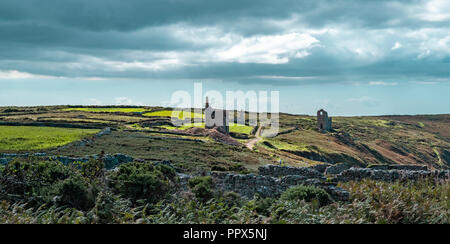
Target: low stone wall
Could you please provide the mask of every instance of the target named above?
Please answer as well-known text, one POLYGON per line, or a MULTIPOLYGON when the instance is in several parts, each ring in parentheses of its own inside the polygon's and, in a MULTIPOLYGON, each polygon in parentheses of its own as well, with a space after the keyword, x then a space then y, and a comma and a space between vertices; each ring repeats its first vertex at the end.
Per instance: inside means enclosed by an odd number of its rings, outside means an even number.
POLYGON ((311 167, 292 167, 288 166, 268 165, 264 165, 266 166, 259 167, 258 170, 259 175, 263 175, 267 176, 278 177, 293 175, 303 176, 307 178, 324 179, 325 179, 323 174, 311 167))
MULTIPOLYGON (((325 175, 312 167, 295 167, 272 165, 267 165, 259 168, 259 175, 251 174, 244 175, 220 172, 212 172, 211 175, 216 188, 223 192, 232 191, 246 197, 251 198, 256 194, 266 197, 277 197, 284 191, 293 186, 301 184, 306 185, 311 185, 322 188, 330 194, 335 200, 344 201, 349 200, 349 193, 346 191, 336 186, 337 182, 343 182, 366 179, 377 180, 391 182, 397 181, 416 180, 427 178, 431 178, 441 180, 450 179, 450 170, 435 171, 417 170, 415 169, 425 169, 422 166, 398 167, 400 169, 382 170, 367 168, 353 168, 329 166, 325 172, 340 173, 330 180, 325 179, 325 175), (399 170, 404 168, 409 170, 399 170)), ((184 179, 187 181, 190 176, 184 175, 184 179)))
POLYGON ((247 174, 247 175, 236 174, 217 172, 212 172, 211 174, 216 189, 218 189, 223 192, 232 191, 238 193, 242 196, 249 198, 252 198, 256 193, 263 197, 278 197, 283 192, 289 188, 300 184, 316 186, 322 188, 330 194, 334 200, 345 201, 349 199, 349 193, 342 189, 337 187, 335 183, 328 183, 321 180, 298 175, 288 175, 280 178, 264 175, 247 174))
POLYGON ((369 179, 390 182, 399 181, 414 180, 418 180, 426 178, 431 178, 439 180, 446 180, 450 179, 450 171, 448 170, 431 171, 419 170, 379 170, 368 168, 351 168, 344 171, 336 176, 335 180, 339 182, 358 181, 358 180, 369 179))
POLYGON ((368 167, 368 168, 376 170, 394 170, 392 169, 399 170, 406 170, 417 171, 422 170, 427 171, 428 169, 428 167, 427 166, 417 165, 372 165, 368 167))
MULTIPOLYGON (((81 157, 54 156, 49 156, 45 153, 36 153, 32 154, 0 154, 0 164, 5 165, 16 158, 20 158, 35 157, 45 160, 49 160, 58 161, 65 165, 77 162, 87 162, 91 159, 97 159, 100 157, 97 155, 92 155, 81 157)), ((104 164, 106 169, 112 169, 116 167, 121 164, 130 162, 135 161, 133 157, 118 153, 120 154, 109 155, 105 155, 103 159, 104 164)))
POLYGON ((343 163, 339 163, 341 164, 332 165, 326 168, 326 169, 324 173, 328 175, 336 175, 350 168, 351 168, 351 166, 347 164, 343 163))
POLYGON ((99 138, 105 135, 107 135, 111 134, 111 128, 109 127, 107 127, 105 128, 94 136, 98 138, 99 138))
POLYGON ((70 128, 91 129, 99 129, 104 127, 104 125, 102 124, 92 124, 88 125, 78 124, 67 123, 49 122, 16 122, 0 121, 0 125, 11 126, 32 126, 53 127, 70 128))

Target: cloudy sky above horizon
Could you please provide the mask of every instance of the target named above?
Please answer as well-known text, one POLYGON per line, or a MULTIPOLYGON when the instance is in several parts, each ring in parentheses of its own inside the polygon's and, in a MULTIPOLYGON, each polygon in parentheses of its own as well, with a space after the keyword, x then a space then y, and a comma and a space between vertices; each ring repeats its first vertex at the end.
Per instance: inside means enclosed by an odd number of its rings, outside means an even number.
POLYGON ((372 1, 316 0, 307 1, 289 0, 270 1, 262 0, 219 1, 203 0, 127 0, 45 0, 1 0, 0 8, 0 105, 87 104, 127 104, 166 105, 173 91, 180 89, 192 89, 193 82, 204 82, 205 89, 230 90, 280 90, 280 109, 285 112, 313 114, 315 110, 323 107, 338 115, 450 113, 450 0, 376 0, 372 1))

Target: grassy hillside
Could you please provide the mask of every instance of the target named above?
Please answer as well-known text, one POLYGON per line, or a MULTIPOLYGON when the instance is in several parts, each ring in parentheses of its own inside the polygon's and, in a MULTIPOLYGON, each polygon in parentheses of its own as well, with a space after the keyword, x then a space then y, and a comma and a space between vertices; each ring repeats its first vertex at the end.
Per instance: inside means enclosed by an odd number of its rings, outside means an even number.
POLYGON ((285 114, 280 114, 280 130, 276 136, 268 137, 264 125, 231 124, 229 137, 212 130, 204 130, 204 124, 185 119, 183 127, 172 125, 171 108, 149 107, 80 107, 54 106, 50 107, 0 107, 0 153, 44 152, 50 155, 57 155, 79 157, 96 154, 124 154, 132 156, 136 161, 122 164, 115 170, 104 170, 104 160, 91 160, 82 164, 62 164, 44 157, 18 157, 7 163, 0 164, 0 223, 233 223, 237 224, 284 223, 449 223, 449 180, 436 181, 429 179, 401 182, 384 182, 371 180, 340 182, 337 186, 348 191, 351 197, 348 201, 331 201, 331 196, 321 188, 309 186, 294 186, 278 196, 263 198, 257 195, 250 199, 233 192, 213 191, 211 176, 198 176, 209 171, 230 171, 244 174, 255 173, 259 166, 281 162, 286 165, 304 166, 327 163, 346 163, 365 166, 372 164, 421 164, 436 168, 448 168, 450 161, 449 115, 354 117, 333 117, 333 131, 324 133, 316 130, 316 117, 285 114), (187 189, 177 187, 182 180, 175 172, 195 175, 187 183, 187 189), (92 136, 105 127, 111 127, 111 132, 100 136, 92 136), (171 166, 160 161, 169 161, 171 166))
MULTIPOLYGON (((188 170, 205 169, 219 165, 229 166, 237 163, 242 164, 251 170, 262 164, 279 162, 280 158, 287 165, 308 165, 326 163, 339 163, 343 162, 358 165, 381 164, 421 164, 436 168, 447 168, 450 164, 450 115, 386 116, 362 117, 333 117, 333 130, 324 134, 316 130, 316 118, 312 116, 280 114, 280 132, 276 137, 266 138, 262 129, 261 138, 256 139, 253 126, 231 124, 230 129, 232 135, 242 146, 225 145, 213 140, 206 135, 183 134, 191 127, 205 127, 202 123, 187 122, 181 127, 174 126, 171 121, 172 112, 171 108, 151 107, 78 107, 53 106, 49 107, 0 107, 0 123, 6 126, 12 123, 16 125, 35 123, 77 125, 89 126, 101 129, 108 126, 116 129, 112 134, 92 141, 87 146, 70 145, 61 149, 53 148, 84 137, 89 137, 89 131, 64 129, 56 129, 59 133, 47 131, 52 129, 37 128, 27 132, 22 131, 33 127, 4 128, 8 133, 1 134, 2 145, 0 152, 19 150, 39 150, 51 153, 72 156, 82 156, 88 154, 97 154, 103 151, 113 153, 119 152, 140 158, 152 160, 171 160, 179 166, 188 170), (251 149, 244 146, 251 141, 256 145, 251 149), (26 144, 22 138, 24 134, 28 136, 26 144), (44 136, 48 132, 49 137, 44 136)), ((201 114, 191 112, 191 118, 202 118, 201 114)), ((180 114, 180 119, 185 119, 184 114, 180 114)))

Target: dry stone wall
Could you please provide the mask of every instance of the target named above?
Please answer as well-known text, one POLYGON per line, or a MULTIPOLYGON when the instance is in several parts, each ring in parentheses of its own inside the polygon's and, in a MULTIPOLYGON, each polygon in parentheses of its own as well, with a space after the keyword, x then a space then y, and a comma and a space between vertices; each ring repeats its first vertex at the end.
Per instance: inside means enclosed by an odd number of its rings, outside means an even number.
MULTIPOLYGON (((51 160, 60 162, 65 165, 71 164, 77 162, 87 162, 92 159, 97 159, 101 156, 97 155, 93 155, 81 157, 54 156, 49 156, 44 153, 36 153, 32 154, 0 154, 0 165, 6 165, 11 161, 18 158, 37 157, 41 159, 47 160, 51 160)), ((113 155, 104 155, 103 160, 106 169, 112 169, 116 167, 121 164, 130 162, 135 161, 133 157, 123 154, 118 153, 113 155)))
POLYGON ((213 172, 211 174, 216 189, 218 189, 223 192, 232 191, 238 193, 242 196, 249 198, 252 198, 256 193, 263 197, 278 197, 283 192, 289 188, 301 184, 306 185, 310 185, 322 188, 330 194, 334 200, 345 201, 349 199, 349 193, 342 189, 337 187, 335 183, 328 182, 315 178, 309 178, 299 175, 289 175, 278 178, 266 175, 247 174, 247 175, 213 172))
POLYGON ((448 170, 431 171, 425 170, 380 170, 368 168, 351 168, 344 171, 336 176, 335 180, 339 182, 358 181, 358 180, 369 179, 381 181, 392 182, 397 181, 418 180, 426 178, 430 178, 438 180, 446 180, 450 179, 450 171, 448 170))

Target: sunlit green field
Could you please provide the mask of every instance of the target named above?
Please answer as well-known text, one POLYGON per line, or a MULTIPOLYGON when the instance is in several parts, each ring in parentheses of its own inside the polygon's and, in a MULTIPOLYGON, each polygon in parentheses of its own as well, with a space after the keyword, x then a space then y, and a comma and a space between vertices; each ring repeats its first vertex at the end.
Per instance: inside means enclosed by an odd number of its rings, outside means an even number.
POLYGON ((95 112, 122 112, 127 113, 140 112, 144 112, 148 111, 148 109, 142 108, 116 108, 86 108, 82 107, 84 108, 67 108, 62 110, 67 111, 76 111, 95 112))
POLYGON ((51 148, 61 146, 99 132, 99 129, 87 129, 65 128, 48 127, 28 126, 0 126, 0 151, 6 151, 37 150, 51 148))
MULTIPOLYGON (((249 135, 253 129, 253 127, 245 125, 233 123, 231 123, 230 122, 229 127, 230 132, 246 134, 249 135)), ((169 126, 160 126, 163 128, 171 130, 176 129, 181 130, 185 130, 194 127, 198 127, 203 128, 205 127, 205 123, 191 123, 189 124, 185 124, 179 127, 169 126)))
POLYGON ((189 113, 187 113, 183 111, 161 110, 163 111, 158 111, 146 113, 143 114, 143 116, 156 117, 175 117, 181 120, 183 120, 187 118, 203 118, 204 116, 202 115, 204 114, 191 112, 189 117, 189 113))

